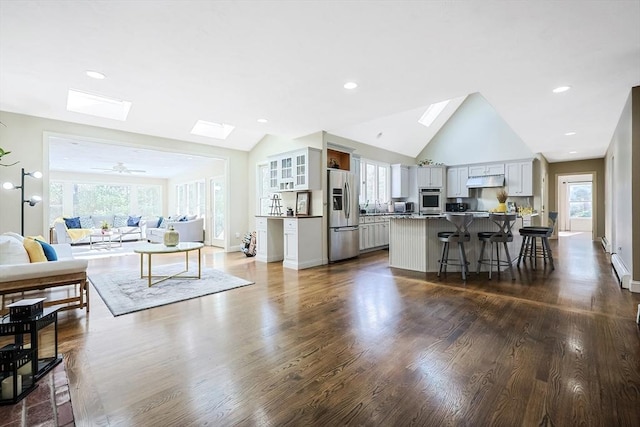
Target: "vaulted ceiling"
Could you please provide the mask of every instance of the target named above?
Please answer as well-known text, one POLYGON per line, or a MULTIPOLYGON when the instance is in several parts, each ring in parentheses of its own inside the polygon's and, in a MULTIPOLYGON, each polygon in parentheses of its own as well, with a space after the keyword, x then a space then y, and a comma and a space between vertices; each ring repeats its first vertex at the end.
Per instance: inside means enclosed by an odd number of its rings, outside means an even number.
POLYGON ((533 152, 542 152, 551 162, 603 156, 631 87, 640 85, 640 1, 303 1, 119 1, 0 1, 0 110, 249 151, 265 134, 298 137, 322 130, 415 157, 438 131, 415 124, 421 113, 432 103, 480 92, 533 152), (126 121, 99 118, 65 110, 69 88, 133 102, 126 121), (224 140, 193 135, 189 132, 198 119, 235 125, 235 130, 224 140), (102 81, 86 77, 85 70, 98 70, 107 76, 102 81), (554 95, 553 87, 571 85, 570 91, 554 95), (353 91, 342 87, 347 80, 359 84, 353 91))

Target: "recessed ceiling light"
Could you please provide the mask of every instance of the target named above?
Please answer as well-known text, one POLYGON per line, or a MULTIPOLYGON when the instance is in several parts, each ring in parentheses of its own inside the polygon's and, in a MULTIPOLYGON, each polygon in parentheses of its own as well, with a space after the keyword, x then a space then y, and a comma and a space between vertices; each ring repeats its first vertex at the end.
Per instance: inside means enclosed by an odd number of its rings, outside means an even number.
POLYGON ((231 132, 236 128, 232 125, 221 123, 209 122, 201 120, 198 120, 191 131, 192 134, 197 135, 219 139, 226 139, 231 132))
POLYGON ((576 151, 570 151, 569 154, 575 154, 578 152, 576 151))
POLYGON ((444 109, 449 102, 449 100, 445 100, 438 103, 432 104, 428 107, 424 114, 422 115, 418 121, 421 124, 428 127, 433 123, 438 116, 444 109))
POLYGON ((567 132, 566 131, 565 136, 571 136, 576 135, 576 132, 570 131, 571 132, 567 132))
POLYGON ((85 73, 87 76, 95 79, 104 79, 106 76, 104 74, 97 71, 89 70, 85 71, 85 73))
POLYGON ((571 89, 571 86, 561 86, 559 87, 555 87, 557 88, 553 89, 553 93, 562 93, 567 91, 571 89))
POLYGON ((132 102, 87 93, 71 89, 68 91, 67 110, 69 111, 122 121, 126 121, 132 102))
POLYGON ((256 120, 258 121, 256 122, 263 123, 267 123, 268 121, 267 119, 261 118, 256 120))
POLYGON ((348 82, 344 84, 344 88, 350 90, 354 89, 358 87, 358 84, 354 82, 348 82))

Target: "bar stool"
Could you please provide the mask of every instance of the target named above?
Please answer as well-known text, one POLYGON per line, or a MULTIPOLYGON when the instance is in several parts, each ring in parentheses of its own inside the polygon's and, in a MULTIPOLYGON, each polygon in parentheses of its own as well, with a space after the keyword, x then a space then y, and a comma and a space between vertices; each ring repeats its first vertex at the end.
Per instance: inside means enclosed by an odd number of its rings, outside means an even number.
POLYGON ((443 242, 441 258, 438 262, 440 264, 439 271, 437 275, 439 277, 444 268, 445 274, 447 265, 461 266, 462 278, 465 281, 468 271, 468 263, 464 247, 464 243, 470 241, 470 234, 468 230, 469 225, 473 222, 473 214, 458 214, 446 213, 445 218, 456 227, 456 231, 439 232, 437 235, 439 240, 443 242), (449 260, 449 245, 457 243, 459 252, 458 259, 449 260))
POLYGON ((553 233, 558 214, 557 212, 549 212, 548 219, 548 227, 536 226, 524 227, 518 230, 520 234, 523 237, 517 264, 519 266, 522 260, 524 264, 524 258, 529 258, 534 270, 537 268, 537 259, 542 258, 545 266, 548 260, 551 267, 551 271, 555 269, 549 238, 553 233), (536 239, 540 239, 540 247, 538 247, 536 239))
POLYGON ((512 279, 515 280, 513 272, 512 263, 508 248, 507 243, 513 241, 512 227, 516 219, 516 214, 497 214, 491 213, 488 218, 498 226, 498 231, 478 232, 478 238, 482 243, 481 249, 477 264, 477 274, 480 274, 481 265, 485 264, 489 266, 489 280, 492 276, 492 269, 495 266, 499 275, 501 266, 508 266, 512 279), (487 242, 491 243, 489 259, 483 258, 487 242), (500 243, 503 244, 506 255, 506 260, 500 260, 500 243), (496 259, 493 258, 493 247, 495 243, 495 247, 496 259))

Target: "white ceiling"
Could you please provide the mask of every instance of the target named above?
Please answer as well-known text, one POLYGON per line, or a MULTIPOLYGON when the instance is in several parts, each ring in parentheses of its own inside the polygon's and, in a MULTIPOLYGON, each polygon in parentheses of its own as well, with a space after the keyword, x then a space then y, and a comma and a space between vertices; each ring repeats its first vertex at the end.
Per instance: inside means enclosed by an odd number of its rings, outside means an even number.
POLYGON ((49 166, 51 171, 98 174, 146 178, 158 178, 163 179, 183 176, 195 170, 209 169, 213 174, 224 170, 224 160, 200 156, 146 149, 124 145, 105 144, 105 142, 89 141, 83 138, 77 138, 57 136, 50 136, 49 141, 49 166))
POLYGON ((322 130, 416 157, 432 137, 415 124, 416 115, 434 102, 480 92, 533 151, 542 153, 551 161, 603 157, 631 87, 640 84, 640 1, 301 1, 120 1, 0 1, 0 110, 249 151, 265 134, 298 137, 322 130), (132 101, 133 105, 126 122, 96 118, 66 111, 66 95, 70 88, 132 101), (198 119, 237 126, 226 141, 190 135, 190 130, 198 119), (84 75, 85 70, 101 70, 108 78, 96 81, 84 75), (550 91, 558 85, 571 85, 573 90, 557 96, 550 91), (351 92, 343 88, 345 81, 356 81, 360 86, 351 92), (257 122, 260 117, 270 120, 265 125, 257 122), (563 135, 572 130, 576 136, 563 135))

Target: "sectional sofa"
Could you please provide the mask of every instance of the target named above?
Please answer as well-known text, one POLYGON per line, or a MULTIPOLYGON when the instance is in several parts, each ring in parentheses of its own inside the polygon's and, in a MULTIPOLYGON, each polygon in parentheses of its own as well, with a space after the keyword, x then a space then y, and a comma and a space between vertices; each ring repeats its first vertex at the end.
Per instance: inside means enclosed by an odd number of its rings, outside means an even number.
POLYGON ((139 216, 123 215, 90 215, 70 218, 59 218, 54 223, 53 229, 52 242, 75 244, 89 243, 89 235, 93 232, 100 229, 103 222, 108 223, 111 230, 121 233, 123 241, 129 241, 145 239, 146 233, 146 219, 139 216))
POLYGON ((204 242, 204 219, 193 216, 177 216, 168 218, 152 217, 147 217, 146 225, 146 238, 149 242, 156 243, 162 243, 164 239, 164 234, 170 225, 178 232, 180 241, 204 242))

